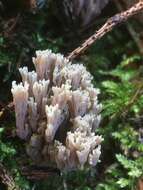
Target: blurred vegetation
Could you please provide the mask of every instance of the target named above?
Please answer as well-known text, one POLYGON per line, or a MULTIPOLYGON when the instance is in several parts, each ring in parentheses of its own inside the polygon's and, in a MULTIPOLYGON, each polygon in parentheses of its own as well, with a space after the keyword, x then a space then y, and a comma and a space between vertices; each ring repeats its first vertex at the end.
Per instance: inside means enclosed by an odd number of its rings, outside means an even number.
MULTIPOLYGON (((4 113, 0 112, 0 161, 9 171, 12 175, 16 184, 23 190, 46 190, 50 189, 81 190, 89 190, 93 189, 100 190, 133 190, 137 189, 141 190, 139 186, 141 180, 143 176, 143 131, 142 127, 143 123, 143 68, 143 56, 139 54, 138 49, 124 25, 121 25, 90 48, 90 49, 76 61, 83 62, 94 77, 94 81, 95 86, 101 89, 100 100, 103 104, 102 119, 102 123, 97 132, 104 137, 104 141, 102 145, 102 152, 101 161, 96 167, 91 170, 87 170, 67 173, 65 173, 60 176, 51 176, 45 181, 36 181, 29 180, 22 176, 20 172, 20 167, 25 164, 30 163, 25 154, 23 142, 20 141, 11 133, 12 129, 14 134, 15 122, 14 113, 8 109, 4 113)), ((11 84, 12 80, 20 80, 18 69, 20 66, 25 65, 32 69, 31 58, 37 49, 45 49, 49 48, 56 52, 60 52, 66 55, 75 47, 79 45, 82 41, 100 26, 106 18, 118 11, 110 2, 109 4, 93 26, 82 30, 74 28, 73 30, 69 29, 73 26, 66 26, 68 30, 65 29, 55 15, 54 8, 50 3, 45 3, 45 5, 33 11, 29 8, 22 9, 18 4, 14 10, 10 10, 10 5, 0 1, 0 84, 1 88, 0 99, 0 108, 3 109, 11 100, 11 84)), ((0 189, 7 189, 0 181, 0 189)))

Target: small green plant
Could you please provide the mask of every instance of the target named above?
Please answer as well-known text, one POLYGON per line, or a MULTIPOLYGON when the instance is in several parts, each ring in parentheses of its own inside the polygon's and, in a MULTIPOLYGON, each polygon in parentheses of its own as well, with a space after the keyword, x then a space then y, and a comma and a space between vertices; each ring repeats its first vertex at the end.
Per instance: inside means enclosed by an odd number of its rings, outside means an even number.
POLYGON ((103 72, 110 80, 103 81, 102 85, 104 89, 106 100, 102 102, 104 103, 103 114, 105 119, 110 118, 108 125, 105 130, 101 128, 101 132, 104 134, 105 140, 105 145, 110 142, 114 144, 116 151, 112 153, 113 155, 114 161, 105 171, 104 176, 105 176, 102 182, 98 184, 96 190, 110 190, 114 189, 118 190, 122 189, 127 190, 136 190, 138 181, 143 175, 143 144, 140 138, 140 128, 138 124, 133 121, 142 114, 143 103, 143 83, 140 71, 141 71, 141 68, 135 68, 131 66, 133 62, 135 63, 140 60, 141 62, 141 57, 137 56, 133 56, 124 60, 119 66, 113 70, 108 72, 103 72))
MULTIPOLYGON (((26 181, 24 177, 21 176, 18 164, 17 165, 18 159, 18 150, 15 143, 4 141, 2 136, 5 131, 3 126, 3 128, 0 128, 0 163, 7 169, 9 174, 13 176, 13 180, 15 184, 12 185, 16 187, 16 189, 21 188, 23 189, 21 190, 30 190, 30 187, 28 181, 26 181)), ((7 187, 8 189, 10 188, 8 187, 7 187)))

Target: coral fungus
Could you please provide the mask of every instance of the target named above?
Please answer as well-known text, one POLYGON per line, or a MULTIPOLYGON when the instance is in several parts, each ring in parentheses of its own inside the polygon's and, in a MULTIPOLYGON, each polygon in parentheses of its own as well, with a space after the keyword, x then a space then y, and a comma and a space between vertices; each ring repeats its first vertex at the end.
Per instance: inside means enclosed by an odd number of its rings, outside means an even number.
POLYGON ((95 130, 99 125, 101 117, 100 119, 101 104, 98 104, 98 98, 99 90, 95 88, 92 83, 92 77, 90 74, 82 64, 73 64, 67 59, 60 54, 53 53, 49 50, 37 51, 36 55, 33 59, 36 71, 28 72, 27 66, 19 69, 22 79, 22 83, 18 84, 14 81, 12 84, 12 91, 15 108, 17 133, 19 137, 27 142, 27 153, 35 163, 43 165, 55 165, 62 170, 71 170, 85 167, 95 166, 99 159, 101 152, 101 145, 102 137, 95 134, 95 130))

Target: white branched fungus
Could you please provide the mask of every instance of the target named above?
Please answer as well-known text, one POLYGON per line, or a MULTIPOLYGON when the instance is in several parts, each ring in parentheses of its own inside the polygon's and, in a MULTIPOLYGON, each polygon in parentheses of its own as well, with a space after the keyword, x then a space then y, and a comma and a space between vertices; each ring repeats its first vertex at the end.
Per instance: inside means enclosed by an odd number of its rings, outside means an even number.
POLYGON ((94 88, 92 81, 92 77, 90 74, 82 64, 73 64, 62 55, 53 53, 49 50, 37 51, 36 56, 33 60, 36 71, 28 72, 28 67, 21 68, 19 69, 23 82, 17 85, 15 81, 12 84, 12 91, 15 108, 17 133, 19 137, 27 142, 27 153, 35 163, 45 165, 55 165, 62 170, 70 170, 95 166, 99 159, 101 152, 101 145, 102 137, 95 134, 95 130, 99 125, 101 118, 100 116, 101 106, 98 102, 98 98, 99 90, 94 88))

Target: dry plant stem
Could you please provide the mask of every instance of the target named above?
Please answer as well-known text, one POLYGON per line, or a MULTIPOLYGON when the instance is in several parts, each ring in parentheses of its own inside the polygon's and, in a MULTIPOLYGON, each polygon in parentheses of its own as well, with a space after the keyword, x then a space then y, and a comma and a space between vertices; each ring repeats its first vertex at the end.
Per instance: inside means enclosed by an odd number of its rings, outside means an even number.
POLYGON ((17 187, 12 177, 5 167, 1 164, 0 165, 0 178, 3 184, 5 184, 7 188, 7 190, 21 190, 21 189, 17 187))
POLYGON ((114 119, 116 117, 121 117, 125 118, 132 105, 136 102, 141 95, 143 90, 143 84, 139 84, 139 85, 136 91, 129 102, 128 103, 124 108, 117 113, 113 114, 111 118, 112 119, 114 119))
MULTIPOLYGON (((140 38, 140 36, 136 30, 135 29, 130 22, 127 21, 126 24, 127 29, 129 32, 131 36, 136 44, 138 48, 140 53, 143 54, 143 42, 140 38)), ((114 0, 113 1, 118 9, 119 11, 123 11, 124 9, 122 5, 122 1, 114 0)))
POLYGON ((19 14, 15 17, 11 19, 7 22, 7 25, 9 25, 9 27, 7 27, 6 31, 3 31, 4 35, 4 36, 8 37, 9 36, 12 31, 13 33, 13 31, 17 24, 20 18, 20 14, 18 13, 19 14))
POLYGON ((28 179, 33 180, 38 180, 45 179, 52 175, 53 176, 60 175, 60 171, 57 169, 56 168, 44 167, 31 166, 29 167, 23 167, 22 170, 22 174, 26 176, 27 176, 28 179))
POLYGON ((125 111, 121 110, 124 112, 122 112, 122 116, 124 116, 125 117, 127 113, 130 109, 133 104, 138 100, 142 93, 143 89, 143 84, 140 84, 138 87, 138 88, 134 95, 131 99, 129 103, 128 103, 126 107, 125 105, 125 111))
POLYGON ((136 14, 140 13, 143 9, 143 1, 141 1, 137 3, 129 9, 124 12, 119 13, 108 19, 106 23, 94 34, 84 42, 81 46, 77 48, 72 52, 69 54, 67 58, 71 60, 75 58, 85 51, 86 50, 95 42, 101 38, 107 33, 111 31, 115 26, 125 21, 129 18, 136 14))
POLYGON ((138 186, 137 190, 143 190, 143 178, 140 178, 138 182, 138 186))
POLYGON ((0 120, 3 116, 4 119, 5 112, 8 111, 10 112, 14 110, 14 106, 13 102, 10 102, 9 104, 3 107, 0 111, 0 120))

